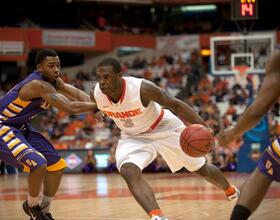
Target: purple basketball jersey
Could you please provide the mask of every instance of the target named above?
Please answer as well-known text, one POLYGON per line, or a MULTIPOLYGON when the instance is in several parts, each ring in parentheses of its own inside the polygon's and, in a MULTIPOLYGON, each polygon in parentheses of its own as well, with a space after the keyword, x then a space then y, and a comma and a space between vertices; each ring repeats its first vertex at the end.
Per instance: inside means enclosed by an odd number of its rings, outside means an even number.
POLYGON ((21 100, 19 97, 19 92, 22 87, 26 84, 33 80, 43 80, 42 74, 37 71, 32 72, 27 78, 20 82, 15 86, 6 94, 2 98, 0 101, 0 124, 19 126, 27 123, 34 117, 50 106, 42 99, 38 98, 28 101, 21 100))

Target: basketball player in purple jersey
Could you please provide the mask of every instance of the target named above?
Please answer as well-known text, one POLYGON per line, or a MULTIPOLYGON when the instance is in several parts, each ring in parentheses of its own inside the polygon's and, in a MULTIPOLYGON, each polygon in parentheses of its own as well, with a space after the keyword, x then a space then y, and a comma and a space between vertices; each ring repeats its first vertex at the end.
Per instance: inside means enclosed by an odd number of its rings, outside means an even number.
POLYGON ((35 60, 37 69, 14 87, 6 94, 2 98, 0 102, 0 159, 24 171, 29 172, 28 181, 28 199, 24 202, 23 207, 24 211, 33 219, 40 220, 48 220, 53 219, 49 212, 50 204, 58 189, 63 171, 66 167, 66 163, 55 150, 51 143, 39 133, 33 130, 29 123, 31 119, 50 106, 55 107, 70 114, 93 113, 96 109, 96 104, 92 102, 87 94, 72 86, 63 82, 63 80, 59 77, 60 73, 60 60, 55 51, 50 49, 43 49, 37 53, 35 60), (39 195, 43 184, 43 194, 40 202, 39 195))
MULTIPOLYGON (((254 212, 264 197, 272 181, 280 181, 280 139, 276 138, 272 143, 265 151, 258 163, 258 166, 244 184, 241 190, 240 196, 235 206, 231 216, 231 220, 243 220, 248 219, 250 215, 254 212)), ((233 128, 221 132, 219 136, 219 141, 222 146, 226 146, 237 138, 243 135, 244 132, 254 127, 269 110, 275 102, 279 101, 280 91, 280 50, 275 50, 266 64, 266 74, 258 95, 254 101, 246 110, 233 128)))

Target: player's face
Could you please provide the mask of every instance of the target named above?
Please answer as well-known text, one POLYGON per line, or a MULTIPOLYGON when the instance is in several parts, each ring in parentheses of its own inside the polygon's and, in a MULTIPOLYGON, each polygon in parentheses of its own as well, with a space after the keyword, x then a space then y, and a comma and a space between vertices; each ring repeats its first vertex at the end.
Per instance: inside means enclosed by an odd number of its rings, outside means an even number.
POLYGON ((97 81, 99 82, 100 88, 103 93, 107 95, 110 95, 115 93, 117 89, 117 83, 120 78, 120 73, 115 73, 112 66, 102 66, 97 68, 97 81))
POLYGON ((56 57, 47 56, 37 67, 37 68, 49 82, 53 83, 59 78, 60 74, 60 61, 57 55, 56 57))

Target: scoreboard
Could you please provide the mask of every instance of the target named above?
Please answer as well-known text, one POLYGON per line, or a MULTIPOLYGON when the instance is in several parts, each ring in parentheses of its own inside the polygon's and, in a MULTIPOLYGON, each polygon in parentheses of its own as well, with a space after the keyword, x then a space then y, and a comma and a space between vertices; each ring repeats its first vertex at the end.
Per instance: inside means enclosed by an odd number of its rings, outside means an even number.
POLYGON ((231 3, 231 16, 232 20, 251 20, 258 19, 258 1, 260 0, 232 0, 231 3))

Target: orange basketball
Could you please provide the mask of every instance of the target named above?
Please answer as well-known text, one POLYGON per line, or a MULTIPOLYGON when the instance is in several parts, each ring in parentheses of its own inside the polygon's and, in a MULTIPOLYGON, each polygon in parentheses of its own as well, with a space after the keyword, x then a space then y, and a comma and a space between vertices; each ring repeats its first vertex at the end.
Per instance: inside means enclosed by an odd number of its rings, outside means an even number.
POLYGON ((215 144, 215 141, 213 136, 209 129, 204 126, 200 124, 192 124, 184 129, 180 137, 180 144, 183 151, 188 155, 192 157, 200 157, 205 155, 211 151, 215 144))

